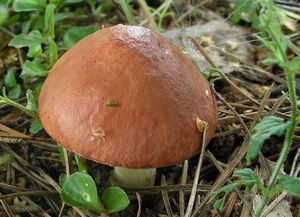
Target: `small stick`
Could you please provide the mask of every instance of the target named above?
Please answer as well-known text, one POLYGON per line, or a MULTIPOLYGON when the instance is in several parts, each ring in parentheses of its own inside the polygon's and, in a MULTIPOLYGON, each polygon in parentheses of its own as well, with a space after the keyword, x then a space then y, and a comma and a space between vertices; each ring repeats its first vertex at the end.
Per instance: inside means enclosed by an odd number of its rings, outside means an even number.
POLYGON ((267 214, 275 208, 277 204, 283 200, 287 195, 287 194, 288 193, 284 192, 282 193, 274 200, 270 204, 264 211, 261 216, 263 217, 267 216, 267 214))
POLYGON ((53 195, 58 195, 58 192, 54 191, 43 191, 37 190, 35 191, 27 191, 15 193, 8 194, 4 195, 0 195, 0 200, 14 197, 19 196, 29 196, 27 195, 33 196, 50 195, 48 194, 53 195))
MULTIPOLYGON (((184 217, 185 203, 184 197, 185 195, 183 190, 180 190, 179 195, 179 203, 180 217, 184 217)), ((183 164, 183 168, 182 173, 180 184, 183 185, 185 185, 187 180, 188 165, 188 161, 186 159, 183 164)))
MULTIPOLYGON (((171 207, 169 197, 167 192, 165 191, 160 192, 162 193, 162 196, 165 207, 167 214, 168 217, 173 217, 173 213, 171 207)), ((166 186, 166 181, 164 175, 162 175, 161 180, 161 184, 162 186, 166 186)))
POLYGON ((138 203, 138 208, 137 215, 135 216, 140 217, 141 215, 141 203, 142 203, 140 194, 137 192, 136 191, 136 195, 138 203))
POLYGON ((237 196, 236 192, 232 192, 228 200, 228 205, 224 215, 224 217, 230 217, 231 214, 233 209, 236 202, 237 196))
POLYGON ((214 93, 224 105, 228 107, 234 114, 238 119, 243 126, 247 132, 250 137, 251 135, 251 133, 247 126, 241 117, 238 113, 224 98, 217 92, 213 86, 212 85, 212 89, 214 93))
POLYGON ((196 195, 196 191, 199 180, 200 172, 204 156, 204 152, 206 147, 206 139, 207 127, 207 123, 205 123, 203 134, 202 143, 202 147, 201 152, 199 158, 198 164, 196 170, 191 193, 188 204, 187 209, 185 215, 185 217, 189 217, 191 216, 194 204, 196 195))

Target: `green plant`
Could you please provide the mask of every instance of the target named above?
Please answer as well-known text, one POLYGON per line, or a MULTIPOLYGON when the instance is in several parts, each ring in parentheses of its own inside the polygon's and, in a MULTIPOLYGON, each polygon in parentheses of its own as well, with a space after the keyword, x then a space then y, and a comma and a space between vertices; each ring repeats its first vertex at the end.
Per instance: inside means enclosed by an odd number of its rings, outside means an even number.
POLYGON ((76 172, 70 176, 66 178, 61 178, 64 180, 61 182, 62 186, 61 196, 64 202, 69 205, 94 211, 98 213, 111 213, 118 212, 124 209, 129 205, 129 201, 127 196, 125 192, 121 188, 117 187, 109 187, 105 189, 100 199, 98 196, 96 185, 91 176, 84 172, 76 172))
MULTIPOLYGON (((286 77, 291 107, 291 116, 289 121, 285 122, 283 119, 273 116, 266 117, 253 128, 254 134, 251 136, 246 157, 248 166, 257 157, 264 142, 273 135, 280 136, 286 134, 281 152, 271 176, 267 184, 263 184, 252 170, 248 168, 236 171, 233 176, 240 177, 239 181, 235 181, 226 185, 217 192, 211 196, 213 198, 219 193, 224 192, 225 196, 232 190, 234 186, 240 184, 244 185, 250 189, 255 186, 259 189, 263 199, 255 211, 255 217, 261 216, 264 208, 277 193, 281 191, 285 191, 295 196, 300 197, 299 191, 296 190, 300 183, 300 179, 289 175, 285 175, 278 178, 279 172, 285 161, 291 145, 296 126, 299 121, 299 117, 296 92, 295 87, 295 75, 300 72, 300 57, 297 56, 290 60, 287 57, 287 50, 289 38, 282 33, 281 25, 288 27, 287 23, 282 20, 283 13, 282 9, 277 8, 271 0, 265 1, 238 1, 238 7, 246 7, 242 11, 250 12, 250 15, 257 12, 257 8, 261 8, 258 15, 252 15, 253 19, 251 21, 255 23, 255 27, 262 31, 269 40, 257 35, 257 37, 271 52, 272 56, 263 61, 266 64, 276 64, 280 66, 284 72, 286 77)), ((222 209, 224 202, 224 197, 216 202, 215 206, 222 209)), ((240 14, 237 14, 235 19, 239 18, 240 14)))

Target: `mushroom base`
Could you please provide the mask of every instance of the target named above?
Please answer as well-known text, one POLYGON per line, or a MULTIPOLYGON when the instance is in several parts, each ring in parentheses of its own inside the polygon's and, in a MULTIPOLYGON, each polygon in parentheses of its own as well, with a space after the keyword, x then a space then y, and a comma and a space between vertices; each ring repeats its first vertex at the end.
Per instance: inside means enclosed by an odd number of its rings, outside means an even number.
POLYGON ((134 169, 119 167, 115 167, 110 179, 111 184, 123 187, 138 187, 153 186, 155 181, 156 173, 156 168, 146 169, 134 169))

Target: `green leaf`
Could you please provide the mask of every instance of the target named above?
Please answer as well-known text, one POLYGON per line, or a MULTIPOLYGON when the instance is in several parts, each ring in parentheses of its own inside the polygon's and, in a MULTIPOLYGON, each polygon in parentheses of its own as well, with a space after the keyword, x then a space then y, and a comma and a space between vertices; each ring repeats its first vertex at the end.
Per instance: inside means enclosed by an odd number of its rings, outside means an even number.
POLYGON ((91 176, 85 173, 81 172, 76 172, 67 178, 62 187, 61 196, 64 202, 68 205, 80 208, 82 208, 94 211, 98 213, 105 211, 100 205, 99 199, 97 193, 96 185, 94 181, 91 176))
POLYGON ((238 184, 236 183, 230 183, 224 186, 218 190, 219 193, 224 192, 226 194, 232 191, 232 189, 238 184))
POLYGON ((51 68, 56 62, 58 58, 58 54, 57 47, 56 43, 52 40, 50 40, 49 47, 49 67, 51 68))
POLYGON ((208 201, 211 201, 219 194, 223 192, 226 196, 230 191, 231 193, 232 189, 239 183, 233 182, 228 184, 227 184, 223 186, 223 187, 216 191, 212 192, 211 197, 210 195, 210 200, 208 201))
POLYGON ((18 84, 16 85, 12 88, 10 89, 8 93, 8 97, 12 99, 18 99, 20 97, 21 93, 21 86, 22 85, 18 84))
POLYGON ((283 36, 280 42, 281 49, 284 51, 285 54, 288 46, 289 40, 289 36, 283 36))
POLYGON ((31 25, 33 21, 32 19, 29 20, 22 23, 22 32, 23 34, 27 34, 29 32, 31 25))
POLYGON ((61 173, 59 177, 59 185, 62 187, 65 182, 67 178, 65 173, 61 173))
POLYGON ((20 77, 24 80, 26 80, 31 78, 40 77, 45 77, 49 74, 48 73, 47 71, 43 69, 35 63, 27 60, 27 62, 26 60, 23 66, 23 69, 20 75, 20 77))
POLYGON ((28 34, 20 34, 16 36, 10 41, 8 45, 11 46, 18 48, 27 47, 38 45, 42 43, 42 37, 41 33, 37 30, 33 30, 28 34))
POLYGON ((35 135, 37 133, 41 130, 43 129, 43 127, 39 119, 35 119, 32 123, 30 128, 29 131, 31 135, 35 135))
POLYGON ((217 200, 214 204, 214 208, 218 209, 219 211, 223 211, 224 207, 225 199, 225 197, 222 198, 217 200))
POLYGON ((299 198, 300 198, 300 179, 289 175, 283 175, 285 176, 281 176, 279 179, 278 187, 282 190, 286 192, 299 198))
POLYGON ((300 71, 300 56, 296 56, 298 57, 293 58, 291 62, 290 63, 290 69, 292 73, 299 73, 300 71))
POLYGON ((65 163, 64 152, 63 148, 64 150, 63 146, 62 146, 59 144, 57 144, 57 150, 59 154, 59 159, 64 165, 65 163))
POLYGON ((8 12, 8 8, 6 4, 0 3, 0 25, 4 23, 8 17, 9 13, 8 12))
POLYGON ((45 31, 46 33, 50 39, 54 39, 55 35, 54 30, 55 25, 54 18, 54 11, 56 7, 54 4, 49 4, 46 9, 45 12, 45 31))
POLYGON ((277 64, 280 62, 275 58, 267 58, 263 60, 262 63, 266 65, 272 65, 277 64))
POLYGON ((78 167, 78 170, 81 172, 83 172, 87 173, 87 168, 82 159, 79 155, 75 154, 74 156, 76 163, 78 167))
POLYGON ((244 168, 244 169, 237 170, 233 173, 233 177, 239 177, 240 179, 241 184, 244 184, 250 191, 254 186, 255 185, 260 186, 259 184, 259 180, 254 171, 248 168, 244 168))
POLYGON ((119 187, 109 187, 105 189, 103 194, 102 196, 102 200, 106 208, 108 213, 113 213, 121 211, 125 209, 126 209, 130 202, 125 192, 119 187))
MULTIPOLYGON (((38 110, 37 101, 32 93, 32 90, 28 89, 26 93, 27 102, 26 109, 31 113, 34 118, 38 119, 38 110)), ((37 122, 36 124, 38 124, 37 122)))
POLYGON ((91 34, 98 30, 98 27, 94 26, 88 26, 84 27, 73 27, 67 31, 64 35, 63 40, 63 44, 64 42, 65 47, 70 48, 76 43, 80 40, 86 36, 91 34))
POLYGON ((281 118, 273 116, 270 116, 263 118, 262 121, 257 124, 254 128, 255 134, 252 135, 248 146, 248 151, 246 157, 246 158, 248 166, 251 162, 253 160, 257 157, 263 143, 273 135, 280 136, 284 134, 286 129, 290 126, 290 122, 286 122, 281 118))
POLYGON ((245 0, 240 0, 236 2, 234 6, 234 13, 232 17, 232 19, 231 17, 233 23, 238 23, 240 21, 242 12, 247 11, 247 9, 249 9, 251 5, 251 1, 245 0))
POLYGON ((13 68, 9 68, 7 71, 7 72, 4 78, 4 82, 5 86, 6 86, 11 88, 17 85, 17 81, 15 77, 15 70, 13 68))
POLYGON ((27 51, 27 56, 33 58, 41 57, 43 52, 41 44, 37 44, 37 45, 30 46, 28 52, 27 51))
POLYGON ((45 8, 47 4, 46 1, 47 0, 14 0, 13 5, 13 9, 17 12, 28 11, 32 11, 41 10, 45 8))

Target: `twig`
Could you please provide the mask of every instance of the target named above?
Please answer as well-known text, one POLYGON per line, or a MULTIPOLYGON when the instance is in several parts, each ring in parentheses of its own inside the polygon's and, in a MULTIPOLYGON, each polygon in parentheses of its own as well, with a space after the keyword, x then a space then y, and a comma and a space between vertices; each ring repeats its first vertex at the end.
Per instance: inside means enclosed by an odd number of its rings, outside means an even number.
POLYGON ((288 193, 284 192, 280 194, 276 199, 272 201, 269 205, 264 211, 261 216, 262 217, 268 216, 266 215, 275 208, 277 204, 283 200, 287 195, 287 194, 288 193))
MULTIPOLYGON (((182 190, 185 192, 190 192, 192 189, 192 184, 188 184, 184 185, 176 185, 158 186, 151 187, 133 188, 124 188, 127 194, 134 194, 137 192, 140 194, 150 194, 159 193, 164 190, 164 191, 171 192, 177 192, 181 190, 182 190)), ((210 185, 198 184, 197 187, 197 192, 204 193, 208 192, 211 186, 210 185)))
POLYGON ((140 217, 141 215, 141 203, 142 203, 140 194, 137 192, 136 191, 136 195, 138 203, 138 209, 136 217, 140 217))
POLYGON ((228 205, 224 215, 224 217, 230 217, 231 214, 236 202, 237 196, 238 195, 234 192, 232 192, 228 200, 228 205))
POLYGON ((204 154, 204 153, 206 146, 207 123, 205 123, 204 131, 203 132, 202 143, 202 147, 201 152, 199 158, 198 164, 196 170, 191 193, 186 211, 185 216, 186 217, 190 217, 192 213, 193 208, 195 199, 197 186, 199 181, 200 172, 203 160, 204 154))
POLYGON ((212 89, 214 93, 224 105, 228 107, 234 114, 238 119, 243 126, 246 131, 250 137, 251 135, 251 133, 247 126, 237 111, 228 103, 227 102, 215 89, 212 85, 212 89))
MULTIPOLYGON (((168 217, 173 217, 173 213, 171 207, 169 197, 167 192, 165 191, 160 192, 162 193, 162 196, 164 204, 167 214, 168 217)), ((166 181, 164 175, 162 175, 161 180, 161 186, 166 186, 166 181)))
MULTIPOLYGON (((184 191, 180 190, 179 193, 179 205, 180 217, 184 217, 185 206, 185 202, 184 195, 185 197, 184 191)), ((181 178, 180 184, 183 185, 185 185, 187 180, 188 165, 188 161, 186 159, 183 164, 183 166, 181 178)))
POLYGON ((60 217, 64 214, 63 213, 65 207, 65 203, 63 202, 59 213, 58 217, 60 217))
MULTIPOLYGON (((8 204, 7 204, 5 200, 0 199, 0 202, 5 211, 8 216, 9 217, 14 217, 14 215, 11 210, 8 204)), ((1 192, 0 194, 0 198, 2 196, 1 192)))
POLYGON ((0 195, 0 200, 1 200, 14 197, 19 196, 35 196, 52 195, 58 195, 58 192, 54 191, 43 191, 37 190, 35 191, 28 191, 13 193, 4 195, 0 195))
POLYGON ((297 162, 298 164, 299 170, 300 168, 300 162, 298 163, 298 161, 300 158, 299 159, 300 155, 300 148, 298 148, 298 150, 294 158, 291 171, 290 174, 291 175, 297 177, 298 170, 297 169, 297 162))

